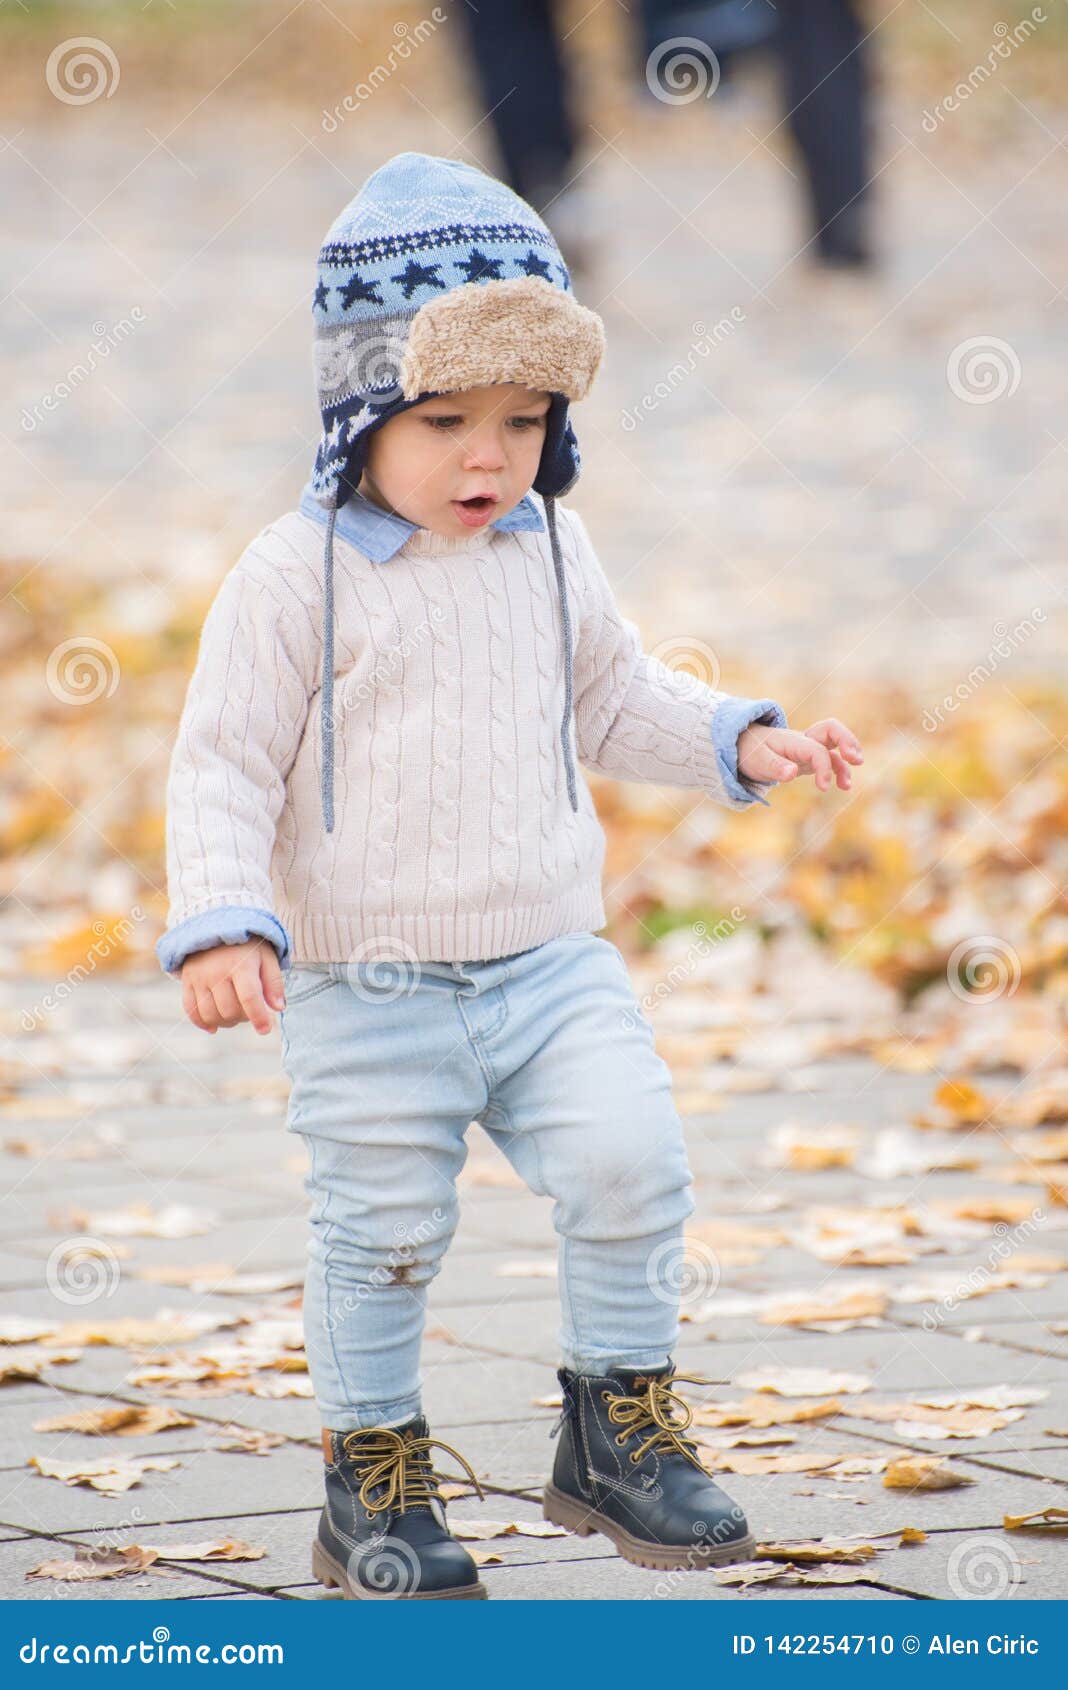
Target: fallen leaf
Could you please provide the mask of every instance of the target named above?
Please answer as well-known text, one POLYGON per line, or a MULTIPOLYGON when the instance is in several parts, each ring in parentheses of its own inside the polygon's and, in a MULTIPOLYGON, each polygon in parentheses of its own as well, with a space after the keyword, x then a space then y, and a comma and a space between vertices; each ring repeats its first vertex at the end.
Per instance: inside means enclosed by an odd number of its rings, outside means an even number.
POLYGON ((174 1240, 205 1234, 220 1224, 218 1215, 175 1203, 154 1212, 148 1205, 133 1205, 126 1209, 100 1212, 73 1211, 68 1215, 55 1218, 52 1223, 57 1230, 73 1229, 98 1237, 154 1237, 174 1240))
POLYGON ((813 1368, 793 1368, 765 1367, 739 1374, 733 1382, 747 1389, 790 1397, 814 1397, 827 1394, 857 1394, 871 1389, 872 1380, 864 1375, 813 1368))
POLYGON ((1051 1506, 1023 1515, 1004 1515, 1003 1524, 1005 1530, 1020 1530, 1036 1526, 1050 1526, 1061 1528, 1068 1526, 1068 1509, 1057 1506, 1051 1506))
POLYGON ((196 1425, 194 1419, 162 1404, 124 1405, 76 1411, 35 1422, 32 1429, 42 1432, 74 1432, 90 1435, 140 1436, 196 1425))
POLYGON ((480 1541, 508 1535, 518 1535, 542 1538, 568 1535, 566 1529, 544 1520, 522 1521, 506 1521, 487 1519, 450 1519, 450 1529, 454 1537, 466 1541, 480 1541))
POLYGON ((32 1456, 26 1464, 36 1468, 42 1476, 56 1479, 69 1486, 86 1485, 105 1494, 121 1494, 139 1483, 144 1473, 150 1470, 167 1471, 179 1466, 180 1462, 176 1458, 104 1457, 94 1462, 74 1461, 57 1461, 47 1457, 32 1456))
POLYGON ((271 1450, 284 1444, 286 1440, 282 1434, 230 1424, 222 1428, 219 1439, 211 1446, 218 1451, 258 1455, 266 1455, 271 1450))
POLYGON ((781 1543, 757 1543, 756 1558, 762 1561, 783 1561, 799 1564, 827 1563, 854 1564, 868 1561, 878 1554, 875 1544, 847 1539, 830 1538, 822 1540, 800 1540, 781 1543))
POLYGON ((73 1559, 57 1559, 44 1562, 26 1572, 26 1578, 50 1579, 70 1583, 105 1580, 141 1574, 150 1569, 158 1558, 156 1551, 133 1546, 126 1548, 87 1549, 79 1546, 73 1559))
POLYGON ((749 1426, 757 1428, 806 1423, 831 1417, 844 1411, 842 1402, 835 1398, 791 1402, 777 1401, 767 1394, 751 1397, 737 1403, 713 1404, 695 1407, 692 1412, 694 1425, 714 1427, 749 1426))
POLYGON ((161 1561, 203 1562, 214 1561, 251 1561, 265 1557, 266 1550, 238 1539, 225 1538, 184 1544, 154 1547, 146 1551, 161 1561))
POLYGON ((883 1483, 886 1488, 934 1491, 957 1488, 974 1484, 978 1481, 973 1477, 963 1473, 943 1458, 908 1455, 892 1460, 884 1475, 883 1483))

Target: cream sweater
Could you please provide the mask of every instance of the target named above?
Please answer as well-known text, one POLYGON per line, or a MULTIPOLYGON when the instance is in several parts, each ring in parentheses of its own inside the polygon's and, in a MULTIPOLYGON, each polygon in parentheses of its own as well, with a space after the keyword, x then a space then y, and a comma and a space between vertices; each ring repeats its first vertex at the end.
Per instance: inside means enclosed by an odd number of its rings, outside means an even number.
MULTIPOLYGON (((388 562, 376 564, 340 536, 335 536, 335 827, 326 834, 320 806, 323 529, 308 516, 293 510, 261 531, 227 575, 206 619, 172 757, 167 798, 168 923, 158 948, 163 966, 174 973, 188 952, 260 931, 273 938, 283 963, 372 961, 382 956, 433 961, 489 960, 606 923, 601 884, 605 840, 587 784, 580 776, 578 813, 568 803, 559 730, 564 698, 564 668, 556 587, 547 532, 486 529, 454 540, 417 528, 388 562)), ((613 778, 697 788, 731 809, 747 808, 767 784, 733 779, 736 736, 750 719, 786 723, 779 705, 717 692, 643 654, 639 630, 621 615, 580 516, 558 505, 559 533, 572 616, 575 753, 579 764, 613 778)))

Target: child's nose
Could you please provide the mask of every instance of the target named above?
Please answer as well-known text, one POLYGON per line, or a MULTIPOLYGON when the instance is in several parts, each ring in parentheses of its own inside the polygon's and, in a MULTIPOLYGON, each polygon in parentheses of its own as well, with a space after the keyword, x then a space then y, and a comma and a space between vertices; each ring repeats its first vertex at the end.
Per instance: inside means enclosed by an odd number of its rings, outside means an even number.
POLYGON ((502 468, 506 461, 502 442, 496 430, 488 429, 469 436, 465 458, 465 468, 480 468, 491 471, 502 468))

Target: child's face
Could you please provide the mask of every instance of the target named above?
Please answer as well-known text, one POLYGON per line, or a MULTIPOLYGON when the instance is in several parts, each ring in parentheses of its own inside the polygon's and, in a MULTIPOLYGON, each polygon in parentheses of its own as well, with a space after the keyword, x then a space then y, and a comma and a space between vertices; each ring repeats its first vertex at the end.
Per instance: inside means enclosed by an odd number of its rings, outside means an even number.
POLYGON ((551 395, 514 384, 499 384, 433 397, 393 417, 371 435, 359 491, 370 500, 433 532, 455 537, 498 520, 524 498, 535 478, 545 437, 551 395))

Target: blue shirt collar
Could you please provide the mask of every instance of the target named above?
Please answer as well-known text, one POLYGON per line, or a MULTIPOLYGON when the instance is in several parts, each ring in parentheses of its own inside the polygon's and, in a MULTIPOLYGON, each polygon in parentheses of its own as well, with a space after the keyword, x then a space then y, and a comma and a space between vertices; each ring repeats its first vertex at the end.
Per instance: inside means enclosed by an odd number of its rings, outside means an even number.
MULTIPOLYGON (((377 564, 389 561, 419 527, 397 514, 386 512, 360 494, 355 492, 338 511, 335 523, 335 533, 377 564)), ((545 523, 529 492, 518 504, 490 526, 501 531, 544 530, 545 523)), ((306 484, 300 499, 299 511, 326 527, 328 512, 306 484)))

